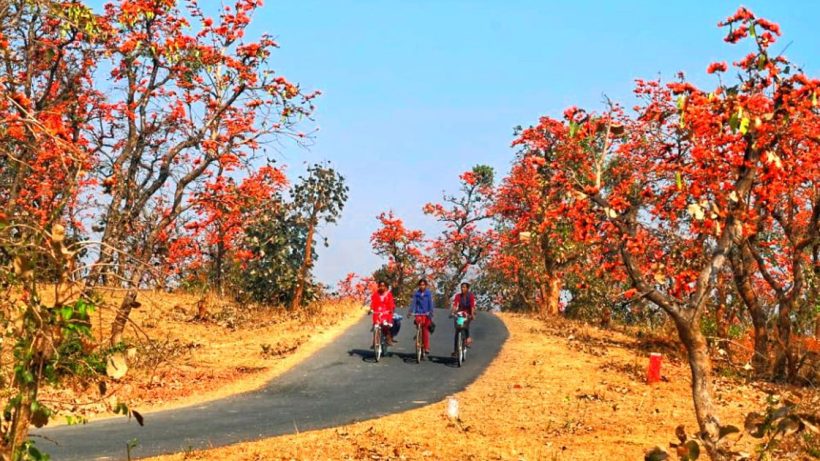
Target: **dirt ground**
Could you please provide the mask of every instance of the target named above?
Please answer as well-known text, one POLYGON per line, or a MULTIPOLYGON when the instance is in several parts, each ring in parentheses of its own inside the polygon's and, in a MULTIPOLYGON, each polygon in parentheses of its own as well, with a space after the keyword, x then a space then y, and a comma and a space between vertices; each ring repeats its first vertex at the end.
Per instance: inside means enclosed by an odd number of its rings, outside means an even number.
MULTIPOLYGON (((154 458, 155 461, 204 460, 324 460, 328 459, 471 460, 641 460, 646 450, 656 445, 667 447, 678 424, 684 424, 690 433, 696 430, 689 384, 689 373, 674 343, 649 339, 640 340, 620 333, 566 322, 551 325, 538 320, 510 314, 501 314, 512 335, 499 356, 481 378, 456 396, 460 410, 458 420, 447 417, 447 401, 403 413, 337 428, 279 437, 206 451, 154 458), (645 371, 650 351, 664 352, 663 381, 653 385, 645 384, 645 371)), ((767 393, 737 377, 718 379, 715 390, 724 424, 732 423, 742 427, 746 413, 766 408, 767 393)), ((808 405, 820 409, 820 398, 813 394, 808 405)), ((741 439, 738 446, 746 448, 749 440, 741 439)))
MULTIPOLYGON (((124 402, 131 408, 140 412, 178 407, 217 399, 258 388, 271 379, 287 370, 329 342, 366 313, 363 306, 348 302, 324 302, 294 314, 282 309, 259 308, 221 301, 216 297, 150 291, 139 294, 141 307, 132 311, 131 322, 126 332, 125 341, 129 346, 123 353, 129 368, 125 376, 118 380, 106 379, 106 398, 100 397, 99 382, 84 382, 78 380, 60 389, 45 389, 40 393, 42 403, 63 410, 49 425, 62 424, 67 420, 61 415, 69 413, 89 419, 111 416, 117 402, 124 402)), ((94 317, 93 332, 108 332, 113 314, 112 309, 101 309, 94 317)), ((116 305, 120 294, 114 292, 103 295, 107 305, 116 305)), ((103 336, 95 339, 102 343, 107 339, 103 336)))

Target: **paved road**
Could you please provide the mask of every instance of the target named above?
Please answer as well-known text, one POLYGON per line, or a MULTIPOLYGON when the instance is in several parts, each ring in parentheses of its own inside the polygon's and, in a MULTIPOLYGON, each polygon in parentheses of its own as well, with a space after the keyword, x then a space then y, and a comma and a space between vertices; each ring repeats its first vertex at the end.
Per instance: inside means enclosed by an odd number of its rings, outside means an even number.
POLYGON ((445 311, 437 311, 437 329, 432 338, 432 360, 416 364, 413 355, 413 325, 405 323, 399 336, 400 342, 392 355, 375 364, 370 349, 369 317, 357 323, 335 341, 260 390, 201 405, 146 414, 144 428, 124 418, 89 423, 84 426, 67 426, 35 431, 52 442, 37 438, 38 447, 50 453, 54 461, 126 459, 126 443, 136 438, 138 445, 132 451, 132 457, 137 458, 195 449, 220 446, 294 432, 336 426, 402 411, 439 401, 462 389, 478 377, 499 351, 509 332, 495 315, 483 313, 473 324, 472 331, 475 344, 462 368, 458 368, 451 357, 454 328, 445 311))

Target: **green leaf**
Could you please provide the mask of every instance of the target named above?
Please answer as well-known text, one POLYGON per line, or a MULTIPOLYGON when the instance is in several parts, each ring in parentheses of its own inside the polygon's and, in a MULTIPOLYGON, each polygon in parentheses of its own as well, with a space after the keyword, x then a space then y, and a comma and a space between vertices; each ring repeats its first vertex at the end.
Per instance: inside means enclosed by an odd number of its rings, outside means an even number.
POLYGON ((755 24, 756 23, 752 22, 749 28, 749 32, 751 37, 757 37, 757 34, 755 24))
POLYGON ((31 424, 38 428, 45 426, 48 422, 51 412, 48 408, 40 404, 35 400, 31 405, 31 424))
POLYGON ((119 414, 128 415, 129 411, 129 410, 128 406, 124 403, 122 402, 118 402, 114 409, 114 414, 119 414))
POLYGON ((131 413, 134 417, 140 426, 144 426, 144 418, 140 413, 135 410, 132 410, 131 413))
POLYGON ((570 137, 575 137, 579 128, 579 124, 574 121, 571 121, 569 127, 570 128, 569 133, 570 137))
POLYGON ((683 182, 682 177, 680 172, 676 172, 675 178, 676 180, 676 185, 679 191, 683 189, 683 182))
POLYGON ((696 460, 700 455, 700 447, 697 441, 693 440, 690 440, 683 445, 686 447, 687 451, 686 459, 692 461, 696 460))
POLYGON ((644 461, 665 461, 669 459, 669 455, 665 451, 659 447, 656 447, 651 450, 645 454, 644 461))
POLYGON ((732 130, 733 131, 737 131, 740 123, 740 118, 737 114, 733 114, 730 118, 729 121, 729 125, 732 130))
POLYGON ((739 129, 740 133, 744 135, 748 132, 748 130, 750 123, 750 119, 747 117, 743 117, 740 122, 739 129))
POLYGON ((719 439, 721 439, 731 434, 740 432, 740 429, 735 426, 731 425, 725 425, 727 426, 722 426, 719 431, 719 439))
POLYGON ((677 103, 677 108, 682 111, 684 109, 686 101, 686 96, 681 94, 681 95, 678 96, 677 103))

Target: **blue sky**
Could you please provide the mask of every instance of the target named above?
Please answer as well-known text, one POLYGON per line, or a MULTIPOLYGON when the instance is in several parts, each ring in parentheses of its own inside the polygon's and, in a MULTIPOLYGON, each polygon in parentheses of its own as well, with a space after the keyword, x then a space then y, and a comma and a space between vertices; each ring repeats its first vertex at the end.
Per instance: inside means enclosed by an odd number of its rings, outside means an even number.
MULTIPOLYGON (((273 55, 273 68, 309 90, 322 89, 315 124, 320 129, 310 150, 285 144, 276 157, 295 179, 306 162, 330 160, 346 177, 352 191, 341 222, 322 231, 330 240, 330 248, 321 248, 316 273, 321 281, 333 284, 348 272, 369 273, 381 263, 371 252, 369 242, 379 211, 392 209, 411 226, 435 233, 438 226, 420 211, 424 203, 439 199, 443 190, 457 187, 457 175, 478 163, 490 164, 501 174, 507 170, 514 152, 509 147, 514 126, 532 124, 540 115, 558 115, 570 104, 599 109, 604 95, 629 104, 634 78, 673 78, 680 69, 699 84, 712 84, 704 70, 711 61, 740 59, 749 49, 723 43, 724 33, 715 24, 735 11, 740 3, 728 1, 568 1, 411 0, 287 1, 266 0, 256 17, 250 35, 267 32, 276 36, 282 48, 273 55)), ((820 1, 769 1, 743 2, 756 13, 780 24, 785 34, 776 50, 792 42, 785 54, 817 76, 820 44, 816 18, 820 17, 820 1)), ((216 0, 200 0, 204 6, 216 0)))
MULTIPOLYGON (((672 79, 679 69, 701 84, 711 83, 704 70, 711 61, 739 59, 748 49, 724 43, 716 23, 735 11, 740 4, 727 1, 672 2, 650 1, 395 1, 267 1, 257 19, 257 28, 276 35, 282 48, 274 57, 274 68, 308 88, 325 92, 318 102, 316 142, 309 151, 289 147, 281 155, 294 174, 302 162, 328 159, 346 175, 352 192, 340 224, 323 230, 332 246, 321 249, 316 271, 320 280, 331 284, 348 272, 368 273, 381 262, 370 251, 369 236, 376 226, 375 215, 391 208, 411 226, 435 233, 436 225, 419 210, 424 203, 438 199, 443 190, 457 187, 456 176, 476 163, 486 163, 505 173, 514 152, 510 148, 513 126, 530 124, 543 114, 558 115, 569 105, 600 108, 603 95, 629 103, 635 77, 672 79)), ((816 76, 820 41, 815 18, 820 17, 820 2, 808 1, 750 1, 743 4, 754 12, 780 24, 785 34, 776 49, 792 42, 785 54, 816 76)))

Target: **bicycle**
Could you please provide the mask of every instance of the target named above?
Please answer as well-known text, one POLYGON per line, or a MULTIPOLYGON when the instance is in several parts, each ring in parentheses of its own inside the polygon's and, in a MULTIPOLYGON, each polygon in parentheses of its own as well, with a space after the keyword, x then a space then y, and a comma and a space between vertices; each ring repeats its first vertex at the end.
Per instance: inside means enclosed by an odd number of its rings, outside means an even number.
POLYGON ((456 356, 458 367, 461 367, 467 356, 467 347, 465 337, 465 333, 468 317, 466 313, 462 312, 458 312, 455 316, 455 329, 456 331, 455 336, 456 356))
MULTIPOLYGON (((421 325, 417 322, 415 322, 416 329, 415 336, 415 354, 416 362, 419 363, 423 360, 425 355, 423 342, 422 329, 421 325)), ((427 315, 428 314, 420 314, 410 313, 411 316, 415 317, 427 315)))
POLYGON ((380 323, 375 325, 374 326, 373 337, 374 351, 375 361, 379 362, 382 356, 386 356, 388 353, 388 348, 387 337, 383 333, 383 325, 386 325, 386 323, 380 323))

